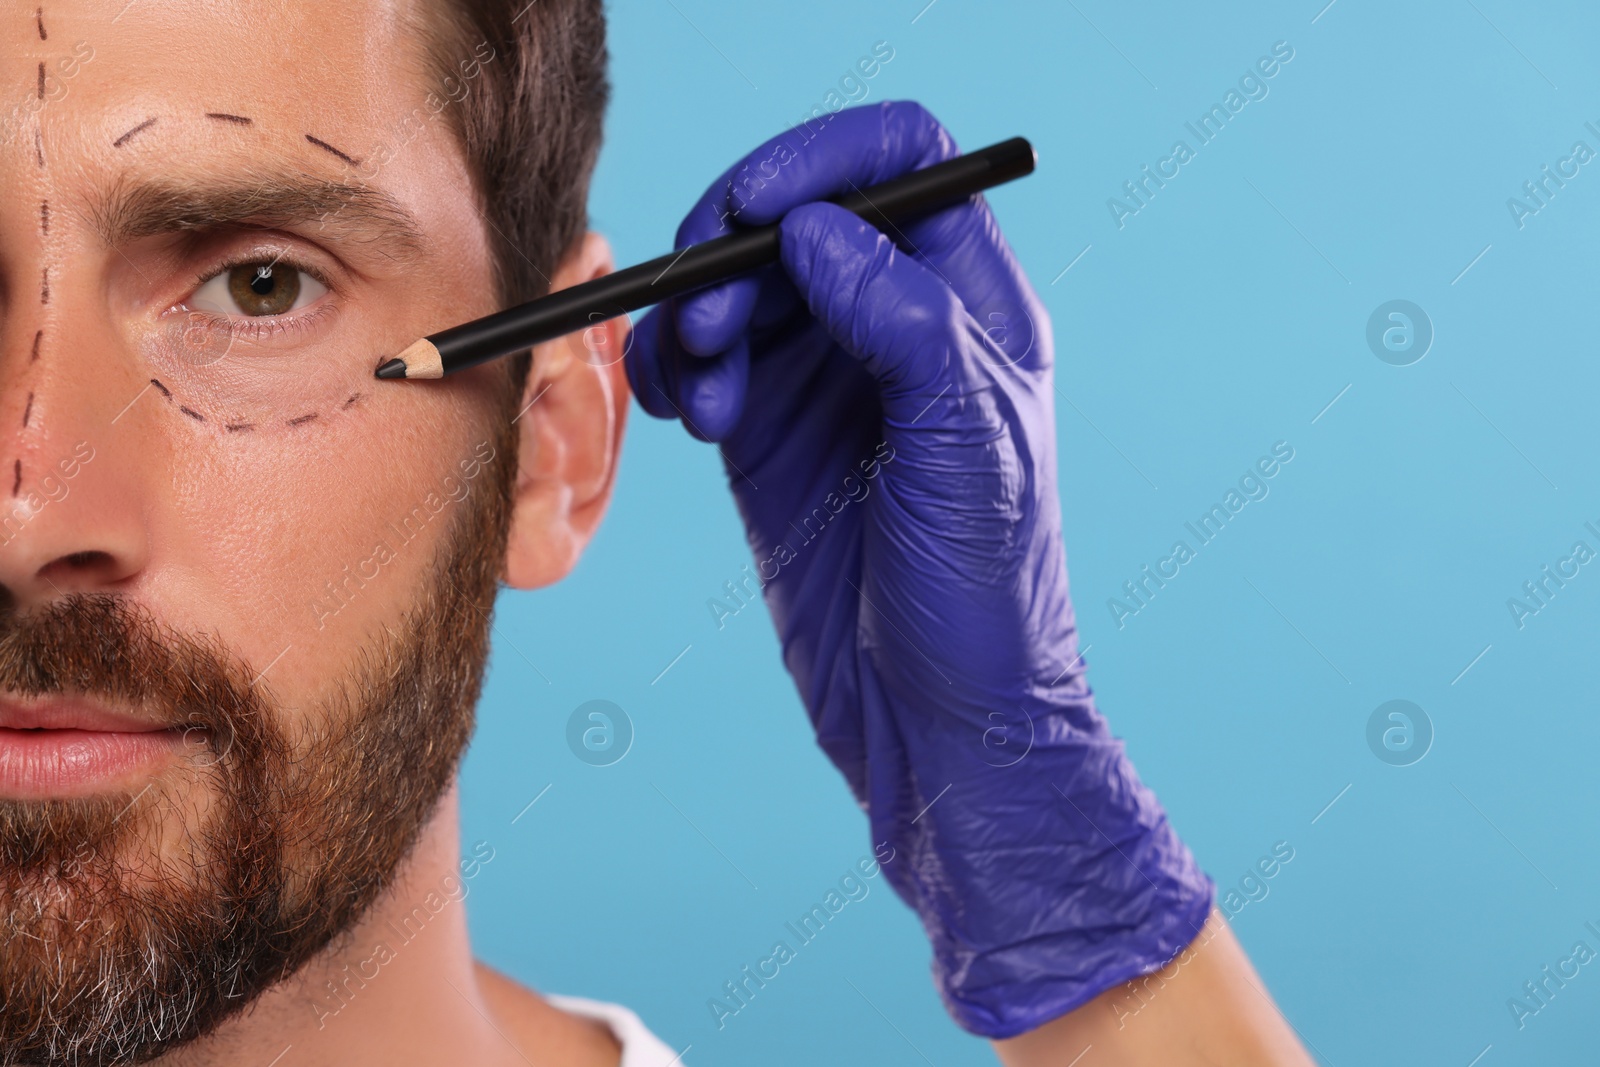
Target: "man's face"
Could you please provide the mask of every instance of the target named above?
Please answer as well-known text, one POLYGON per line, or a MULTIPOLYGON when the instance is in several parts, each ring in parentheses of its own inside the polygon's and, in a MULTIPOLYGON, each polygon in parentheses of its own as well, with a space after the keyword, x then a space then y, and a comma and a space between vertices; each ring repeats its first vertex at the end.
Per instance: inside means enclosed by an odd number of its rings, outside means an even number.
MULTIPOLYGON (((417 11, 405 2, 196 4, 154 0, 46 0, 0 11, 0 340, 0 586, 0 1048, 4 1063, 78 1051, 110 1059, 193 1037, 320 948, 379 892, 447 784, 469 729, 516 451, 502 369, 491 367, 429 385, 375 382, 372 368, 419 336, 493 309, 489 253, 462 156, 430 92, 417 11)), ((467 50, 456 66, 463 86, 492 52, 467 50)))

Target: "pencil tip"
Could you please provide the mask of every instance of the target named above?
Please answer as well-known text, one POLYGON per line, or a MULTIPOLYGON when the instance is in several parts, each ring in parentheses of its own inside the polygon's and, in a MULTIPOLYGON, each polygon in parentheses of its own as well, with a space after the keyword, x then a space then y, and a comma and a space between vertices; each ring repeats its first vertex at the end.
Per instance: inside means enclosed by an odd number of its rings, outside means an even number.
POLYGON ((376 377, 380 379, 404 379, 407 375, 407 364, 399 358, 394 358, 379 366, 376 371, 376 377))

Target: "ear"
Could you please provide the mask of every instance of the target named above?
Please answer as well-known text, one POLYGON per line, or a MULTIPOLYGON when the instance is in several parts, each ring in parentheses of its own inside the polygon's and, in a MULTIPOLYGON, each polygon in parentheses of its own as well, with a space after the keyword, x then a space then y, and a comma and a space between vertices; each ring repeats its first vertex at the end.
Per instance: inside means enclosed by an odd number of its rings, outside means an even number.
MULTIPOLYGON (((611 499, 630 396, 623 360, 631 334, 628 317, 621 316, 535 347, 518 418, 518 475, 513 495, 504 580, 513 588, 530 589, 552 584, 570 573, 598 525, 611 499)), ((608 243, 600 235, 588 232, 565 258, 552 279, 552 292, 611 273, 615 266, 608 243)))

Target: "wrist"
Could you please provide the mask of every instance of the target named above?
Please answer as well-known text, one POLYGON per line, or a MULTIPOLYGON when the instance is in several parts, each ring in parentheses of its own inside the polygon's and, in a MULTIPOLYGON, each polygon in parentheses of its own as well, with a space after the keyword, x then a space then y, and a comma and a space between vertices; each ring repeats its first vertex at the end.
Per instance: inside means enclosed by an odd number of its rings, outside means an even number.
POLYGON ((995 1042, 995 1050, 1004 1067, 1060 1067, 1093 1046, 1095 1063, 1112 1067, 1162 1067, 1182 1063, 1224 1063, 1252 1067, 1312 1067, 1294 1031, 1272 1001, 1219 910, 1212 909, 1199 936, 1165 966, 1113 988, 1019 1036, 995 1042))

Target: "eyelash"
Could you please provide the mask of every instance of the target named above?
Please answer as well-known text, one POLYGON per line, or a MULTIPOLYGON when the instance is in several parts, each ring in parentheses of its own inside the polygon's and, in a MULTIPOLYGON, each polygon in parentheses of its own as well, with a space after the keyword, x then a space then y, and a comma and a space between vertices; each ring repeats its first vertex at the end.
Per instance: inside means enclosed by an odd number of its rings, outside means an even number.
MULTIPOLYGON (((336 313, 337 307, 331 302, 323 301, 309 310, 276 316, 235 317, 196 309, 185 309, 191 314, 205 315, 233 337, 241 337, 257 342, 288 334, 300 334, 315 327, 326 317, 336 313)), ((188 290, 191 294, 213 279, 237 267, 269 261, 283 264, 308 275, 332 292, 335 288, 326 274, 292 255, 275 251, 268 255, 266 249, 259 249, 228 258, 198 275, 188 290)))

